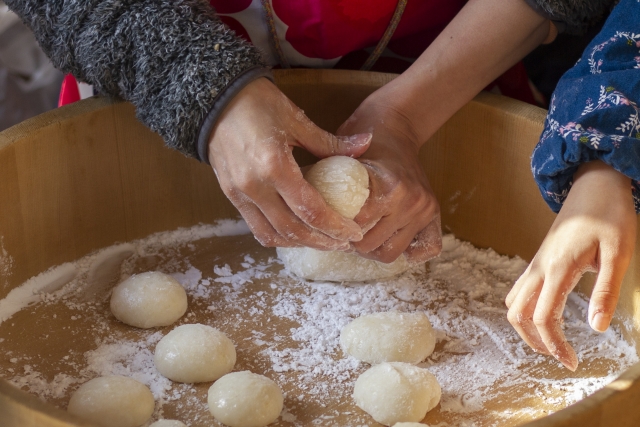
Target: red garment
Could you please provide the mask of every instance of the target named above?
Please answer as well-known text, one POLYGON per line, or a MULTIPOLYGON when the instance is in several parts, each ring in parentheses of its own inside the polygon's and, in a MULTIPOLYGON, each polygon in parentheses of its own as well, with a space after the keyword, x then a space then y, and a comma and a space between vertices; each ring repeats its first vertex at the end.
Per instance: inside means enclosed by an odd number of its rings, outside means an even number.
MULTIPOLYGON (((292 66, 315 67, 319 62, 312 59, 325 60, 326 64, 334 67, 356 69, 365 61, 368 55, 363 49, 375 47, 384 34, 396 8, 397 0, 271 0, 278 36, 286 56, 292 66)), ((408 67, 411 60, 417 58, 453 18, 464 5, 467 0, 409 0, 406 9, 380 64, 402 61, 402 65, 394 65, 395 70, 384 70, 400 72, 408 67)), ((268 42, 268 29, 260 0, 209 0, 224 22, 238 34, 260 47, 268 55, 273 55, 268 42)), ((278 65, 274 55, 272 65, 278 65)))
MULTIPOLYGON (((278 38, 289 63, 295 67, 359 69, 368 57, 371 48, 375 47, 387 28, 397 4, 397 0, 271 0, 278 38)), ((386 50, 373 67, 373 71, 401 73, 421 54, 455 16, 465 4, 467 0, 409 0, 401 20, 386 50)), ((224 22, 240 36, 260 47, 272 65, 277 67, 279 62, 269 44, 268 29, 260 0, 209 0, 224 22)), ((518 63, 486 88, 497 88, 500 93, 535 105, 527 74, 522 63, 518 63)))
MULTIPOLYGON (((397 0, 271 0, 277 35, 286 57, 292 67, 359 69, 383 35, 390 21, 397 4, 397 0)), ((409 0, 401 20, 387 48, 371 70, 375 71, 401 73, 421 54, 454 17, 465 4, 467 0, 409 0)), ((210 4, 215 8, 222 21, 239 35, 262 49, 270 64, 277 67, 279 62, 269 43, 269 31, 260 0, 210 0, 210 4)), ((487 88, 497 87, 503 94, 531 103, 535 103, 524 68, 520 62, 487 88)), ((61 101, 68 98, 63 87, 61 101)))
POLYGON ((63 106, 80 100, 81 98, 77 82, 73 75, 67 74, 64 78, 62 83, 58 103, 58 107, 63 106))

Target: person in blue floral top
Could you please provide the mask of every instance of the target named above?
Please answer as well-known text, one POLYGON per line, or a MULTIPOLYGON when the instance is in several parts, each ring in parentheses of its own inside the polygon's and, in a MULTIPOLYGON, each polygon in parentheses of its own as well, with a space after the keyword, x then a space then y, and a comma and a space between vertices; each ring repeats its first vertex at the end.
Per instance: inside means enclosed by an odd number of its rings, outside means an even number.
POLYGON ((553 95, 544 130, 532 157, 532 171, 544 199, 558 215, 534 259, 515 285, 506 300, 509 320, 525 341, 536 351, 552 355, 572 371, 579 365, 576 354, 565 338, 561 328, 562 312, 568 295, 585 271, 598 272, 587 315, 592 329, 605 332, 611 322, 619 297, 621 284, 635 248, 637 218, 635 214, 640 211, 640 38, 640 0, 621 0, 615 7, 601 31, 589 45, 576 65, 562 77, 553 95))

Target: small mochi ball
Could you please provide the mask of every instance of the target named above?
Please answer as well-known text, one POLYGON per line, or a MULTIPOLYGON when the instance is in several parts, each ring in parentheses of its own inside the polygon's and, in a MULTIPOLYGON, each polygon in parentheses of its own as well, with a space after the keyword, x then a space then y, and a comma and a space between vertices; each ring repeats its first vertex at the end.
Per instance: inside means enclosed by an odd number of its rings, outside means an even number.
POLYGON ((133 275, 115 287, 111 295, 110 306, 112 312, 117 319, 128 325, 144 329, 170 325, 179 319, 187 311, 187 296, 185 290, 177 280, 170 276, 160 272, 147 272, 133 275))
POLYGON ((200 324, 187 324, 175 328, 159 341, 155 349, 154 360, 156 367, 161 374, 174 381, 186 383, 192 383, 214 381, 233 370, 236 360, 236 353, 234 344, 224 333, 212 327, 200 324))
POLYGON ((187 427, 185 424, 180 421, 176 420, 171 420, 163 419, 155 422, 150 425, 149 427, 187 427))
POLYGON ((435 347, 436 339, 435 333, 427 316, 423 313, 382 312, 362 316, 354 320, 342 329, 340 337, 340 343, 344 351, 359 360, 372 364, 387 362, 394 362, 419 363, 432 354, 435 347))
POLYGON ((276 383, 267 377, 247 371, 241 371, 228 374, 222 377, 211 386, 208 392, 208 404, 210 413, 220 422, 231 427, 260 427, 265 426, 277 420, 282 410, 284 398, 280 389, 276 383))
POLYGON ((307 171, 304 177, 323 197, 329 206, 345 218, 352 219, 357 215, 369 196, 369 175, 365 166, 355 159, 345 156, 334 156, 320 160, 307 171))
MULTIPOLYGON (((407 271, 411 267, 403 254, 389 264, 360 257, 359 255, 337 251, 323 251, 305 247, 298 248, 277 248, 277 254, 289 272, 304 279, 342 282, 347 281, 364 281, 389 279, 407 271)), ((308 170, 304 177, 319 192, 330 207, 345 218, 352 219, 356 217, 369 195, 369 175, 365 166, 355 159, 345 156, 332 156, 319 161, 308 170)))
POLYGON ((396 362, 378 364, 364 372, 356 381, 353 394, 356 405, 372 416, 374 420, 382 424, 389 426, 399 422, 419 422, 425 417, 427 412, 436 407, 440 400, 441 394, 441 389, 435 377, 427 370, 408 363, 396 362))
POLYGON ((154 397, 148 388, 143 384, 130 378, 119 376, 106 376, 92 379, 79 387, 71 397, 68 407, 68 412, 102 427, 137 427, 143 425, 151 416, 154 410, 154 397))

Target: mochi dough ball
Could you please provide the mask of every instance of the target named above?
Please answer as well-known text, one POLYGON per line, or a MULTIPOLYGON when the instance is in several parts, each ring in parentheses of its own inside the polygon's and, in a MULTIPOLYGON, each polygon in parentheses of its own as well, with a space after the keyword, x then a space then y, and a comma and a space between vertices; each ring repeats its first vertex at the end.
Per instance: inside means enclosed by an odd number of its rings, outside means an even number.
MULTIPOLYGON (((403 255, 391 263, 387 264, 363 258, 357 255, 336 251, 322 251, 310 248, 277 248, 278 255, 289 272, 299 277, 310 280, 342 281, 358 281, 379 280, 393 277, 406 271, 410 266, 403 255)), ((369 195, 369 176, 367 170, 361 163, 354 159, 346 156, 333 156, 319 161, 309 169, 305 175, 305 179, 321 194, 329 206, 344 217, 350 219, 355 218, 366 201, 369 195)))
POLYGON ((121 376, 106 376, 92 379, 79 387, 71 397, 68 407, 68 412, 102 427, 138 427, 145 423, 151 416, 154 410, 154 398, 150 390, 143 384, 130 378, 121 376))
POLYGON ((356 381, 353 394, 356 405, 373 417, 376 422, 389 426, 399 422, 419 422, 424 418, 427 412, 436 407, 440 400, 441 394, 441 389, 435 377, 427 370, 408 363, 396 362, 378 364, 363 373, 356 381))
POLYGON ((160 340, 156 346, 154 360, 156 367, 161 374, 174 381, 186 383, 192 383, 213 381, 230 372, 234 367, 236 360, 236 353, 234 344, 224 333, 212 327, 200 324, 187 324, 175 328, 160 340))
POLYGON ((187 427, 185 424, 180 421, 175 420, 171 420, 163 419, 155 422, 150 425, 149 427, 187 427))
POLYGON ((187 311, 187 295, 180 283, 172 277, 160 272, 147 272, 133 275, 116 286, 113 290, 110 302, 111 311, 117 319, 128 325, 140 328, 150 328, 170 325, 179 319, 187 311))
POLYGON ((358 160, 345 156, 333 156, 321 160, 311 167, 305 174, 305 178, 323 197, 329 206, 345 218, 352 219, 357 215, 369 196, 369 175, 367 169, 358 160))
POLYGON ((354 320, 342 329, 340 337, 340 343, 344 351, 359 360, 372 364, 376 364, 384 362, 403 362, 416 364, 421 362, 433 353, 436 341, 435 333, 426 315, 421 313, 382 312, 362 316, 354 320))
POLYGON ((280 389, 276 383, 267 377, 247 371, 241 371, 228 374, 222 377, 211 386, 208 392, 208 404, 210 413, 220 422, 231 427, 262 427, 276 421, 282 411, 284 398, 280 389))

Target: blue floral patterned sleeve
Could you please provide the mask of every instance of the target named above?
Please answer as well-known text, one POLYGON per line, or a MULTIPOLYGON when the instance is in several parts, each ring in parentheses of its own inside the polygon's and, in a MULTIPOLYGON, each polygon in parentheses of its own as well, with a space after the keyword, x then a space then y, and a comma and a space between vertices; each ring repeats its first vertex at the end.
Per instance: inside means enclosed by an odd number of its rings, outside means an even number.
POLYGON ((588 46, 579 62, 562 77, 553 95, 544 130, 532 156, 532 172, 543 196, 555 213, 559 211, 572 185, 573 175, 580 164, 595 160, 601 160, 632 179, 632 189, 636 210, 640 213, 640 106, 640 4, 640 0, 621 0, 612 12, 598 36, 588 46))

